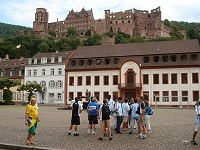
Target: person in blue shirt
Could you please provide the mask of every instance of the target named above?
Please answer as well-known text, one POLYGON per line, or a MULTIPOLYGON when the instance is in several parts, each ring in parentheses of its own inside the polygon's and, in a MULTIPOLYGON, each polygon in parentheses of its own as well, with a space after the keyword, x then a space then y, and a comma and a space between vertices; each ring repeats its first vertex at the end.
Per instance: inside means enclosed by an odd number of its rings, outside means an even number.
POLYGON ((88 129, 87 133, 89 134, 91 133, 90 130, 92 130, 92 134, 96 134, 95 131, 95 124, 98 124, 98 117, 97 117, 99 114, 99 107, 96 101, 96 98, 92 98, 91 102, 88 104, 87 110, 88 114, 88 118, 89 122, 88 129))

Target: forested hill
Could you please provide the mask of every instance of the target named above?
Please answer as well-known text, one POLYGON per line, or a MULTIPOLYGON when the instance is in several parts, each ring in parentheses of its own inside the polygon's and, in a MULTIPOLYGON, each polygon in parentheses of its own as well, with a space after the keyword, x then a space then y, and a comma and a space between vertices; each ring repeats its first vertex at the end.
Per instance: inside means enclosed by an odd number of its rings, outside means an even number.
POLYGON ((32 28, 22 26, 16 25, 14 25, 3 23, 0 22, 0 38, 13 37, 14 37, 19 30, 32 30, 32 28))

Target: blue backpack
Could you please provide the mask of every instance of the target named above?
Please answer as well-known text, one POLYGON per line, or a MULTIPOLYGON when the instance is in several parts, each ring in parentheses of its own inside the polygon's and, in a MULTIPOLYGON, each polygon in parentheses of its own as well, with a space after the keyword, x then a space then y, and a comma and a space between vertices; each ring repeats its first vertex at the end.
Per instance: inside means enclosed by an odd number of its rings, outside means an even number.
POLYGON ((155 114, 154 113, 153 109, 149 106, 148 105, 149 109, 148 114, 151 115, 155 114))

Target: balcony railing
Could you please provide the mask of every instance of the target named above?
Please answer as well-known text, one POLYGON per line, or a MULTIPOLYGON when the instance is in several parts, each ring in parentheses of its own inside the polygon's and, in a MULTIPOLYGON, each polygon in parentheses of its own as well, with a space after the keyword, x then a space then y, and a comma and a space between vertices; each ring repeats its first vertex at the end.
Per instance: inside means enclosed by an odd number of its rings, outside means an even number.
POLYGON ((142 88, 142 84, 140 83, 119 83, 118 86, 119 89, 133 89, 142 88))

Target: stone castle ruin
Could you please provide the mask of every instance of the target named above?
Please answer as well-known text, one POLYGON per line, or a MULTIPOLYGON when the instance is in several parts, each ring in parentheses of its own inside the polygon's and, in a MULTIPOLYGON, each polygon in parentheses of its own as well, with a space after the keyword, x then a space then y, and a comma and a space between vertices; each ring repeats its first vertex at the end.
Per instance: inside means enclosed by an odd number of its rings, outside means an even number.
POLYGON ((94 18, 92 9, 90 10, 85 10, 83 7, 80 12, 76 12, 73 10, 69 11, 69 13, 66 18, 62 21, 58 21, 50 23, 48 22, 49 18, 49 14, 45 8, 36 8, 35 19, 33 23, 33 33, 40 37, 44 38, 52 36, 56 39, 63 37, 67 37, 67 28, 72 26, 76 28, 78 32, 80 37, 84 37, 87 31, 91 33, 91 34, 98 33, 102 35, 106 32, 110 31, 111 27, 114 33, 123 32, 129 34, 133 37, 142 36, 146 37, 148 39, 150 38, 169 37, 169 32, 171 32, 170 28, 164 25, 164 24, 161 20, 161 11, 159 6, 158 8, 151 10, 151 12, 134 9, 127 10, 124 12, 116 12, 114 13, 109 10, 105 10, 105 18, 95 20, 94 18))

